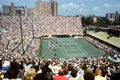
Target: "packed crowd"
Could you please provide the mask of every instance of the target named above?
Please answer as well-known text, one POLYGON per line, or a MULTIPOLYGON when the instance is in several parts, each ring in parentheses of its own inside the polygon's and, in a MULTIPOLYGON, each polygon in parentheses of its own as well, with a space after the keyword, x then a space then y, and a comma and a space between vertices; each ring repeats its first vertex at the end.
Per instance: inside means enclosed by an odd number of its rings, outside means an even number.
POLYGON ((117 63, 113 62, 106 58, 106 56, 99 57, 81 58, 72 58, 68 59, 58 58, 43 58, 33 57, 30 55, 25 55, 23 56, 19 55, 18 54, 16 58, 14 55, 6 54, 5 56, 1 57, 0 62, 0 78, 2 78, 4 80, 16 79, 17 80, 118 80, 120 79, 118 75, 115 78, 115 74, 116 74, 120 73, 120 63, 117 63))
MULTIPOLYGON (((19 53, 21 54, 20 50, 21 51, 22 51, 21 48, 22 47, 21 44, 21 35, 19 19, 17 16, 11 17, 13 16, 1 16, 1 23, 0 30, 1 28, 1 32, 0 36, 1 34, 0 40, 1 46, 0 46, 1 48, 0 49, 1 53, 12 53, 10 54, 15 53, 19 53)), ((22 17, 23 20, 22 21, 23 25, 22 23, 23 31, 23 40, 24 48, 26 48, 29 42, 32 41, 32 37, 31 33, 32 35, 32 30, 30 22, 28 18, 22 17)))
POLYGON ((88 41, 89 41, 89 43, 93 44, 98 48, 102 49, 103 50, 107 53, 108 53, 108 55, 106 55, 117 60, 120 60, 120 51, 119 51, 111 46, 96 39, 88 36, 84 38, 88 41))
POLYGON ((60 17, 62 16, 56 17, 47 17, 49 18, 41 17, 23 17, 22 15, 23 38, 24 47, 26 55, 21 55, 22 53, 21 36, 19 22, 19 18, 16 16, 1 16, 0 27, 1 30, 0 35, 0 78, 4 80, 10 80, 14 79, 18 80, 119 80, 119 77, 116 77, 118 79, 115 79, 115 75, 115 74, 120 73, 120 64, 119 62, 117 63, 110 60, 106 57, 117 55, 116 58, 119 59, 120 57, 120 53, 116 50, 109 46, 94 39, 90 37, 86 37, 86 41, 87 40, 96 46, 106 51, 111 53, 112 54, 102 56, 100 57, 80 58, 69 58, 71 59, 55 58, 50 59, 48 58, 39 58, 35 56, 39 47, 40 41, 36 38, 42 35, 47 35, 52 34, 50 35, 63 34, 61 35, 68 34, 77 34, 75 35, 82 34, 81 24, 79 18, 75 17, 60 17), (33 36, 33 29, 34 31, 34 39, 33 36))
MULTIPOLYGON (((39 17, 33 16, 35 17, 29 16, 31 17, 21 16, 22 26, 23 42, 25 51, 26 54, 32 52, 34 56, 39 47, 40 42, 39 39, 33 39, 33 37, 36 38, 40 37, 42 35, 55 35, 59 34, 60 35, 69 34, 76 35, 81 34, 82 36, 82 31, 81 22, 79 17, 64 17, 60 16, 56 17, 39 17), (30 45, 31 44, 33 45, 30 45)), ((17 53, 22 54, 22 47, 21 36, 20 21, 19 16, 0 16, 0 45, 0 49, 1 53, 17 53)))
POLYGON ((34 23, 36 27, 35 31, 35 35, 38 36, 41 34, 41 35, 45 34, 43 35, 51 35, 49 34, 54 35, 66 35, 64 34, 70 35, 68 34, 82 35, 82 32, 81 21, 79 17, 66 17, 59 16, 55 17, 46 17, 48 18, 42 17, 34 17, 34 23))

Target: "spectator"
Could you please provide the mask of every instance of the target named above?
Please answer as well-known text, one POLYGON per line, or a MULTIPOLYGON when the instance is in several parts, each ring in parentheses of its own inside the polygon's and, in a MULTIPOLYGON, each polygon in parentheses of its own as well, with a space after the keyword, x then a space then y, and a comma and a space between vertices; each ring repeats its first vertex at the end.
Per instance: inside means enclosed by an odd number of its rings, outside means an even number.
POLYGON ((77 71, 76 70, 72 70, 70 74, 71 74, 71 78, 70 76, 69 80, 80 80, 80 78, 77 78, 77 71))
POLYGON ((55 75, 53 79, 54 80, 70 80, 66 77, 65 76, 64 69, 60 69, 58 75, 55 75))
POLYGON ((24 80, 34 80, 34 78, 36 75, 36 70, 34 68, 30 68, 27 72, 23 79, 24 80))
POLYGON ((90 71, 86 71, 84 74, 84 80, 94 80, 94 76, 92 72, 90 71))
POLYGON ((102 71, 98 68, 97 67, 96 72, 95 80, 106 80, 106 78, 102 76, 102 71))
POLYGON ((24 77, 25 69, 22 63, 21 65, 20 63, 19 68, 19 77, 22 78, 24 77))
POLYGON ((19 70, 18 68, 14 68, 10 67, 7 71, 6 76, 7 77, 2 80, 20 80, 22 79, 18 78, 19 70))

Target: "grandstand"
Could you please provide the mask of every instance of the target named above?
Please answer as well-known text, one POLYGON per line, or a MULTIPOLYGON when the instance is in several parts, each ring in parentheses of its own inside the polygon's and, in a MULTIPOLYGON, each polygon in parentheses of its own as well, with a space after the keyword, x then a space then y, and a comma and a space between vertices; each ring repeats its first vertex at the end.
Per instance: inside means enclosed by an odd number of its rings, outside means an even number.
MULTIPOLYGON (((52 17, 35 17, 37 16, 31 17, 31 16, 29 17, 21 16, 22 20, 23 34, 23 41, 24 45, 25 53, 26 54, 32 53, 34 55, 38 54, 39 46, 40 45, 42 44, 40 39, 44 38, 42 37, 47 37, 49 40, 50 36, 51 38, 55 38, 60 37, 58 38, 65 37, 71 37, 78 38, 83 37, 82 24, 80 18, 81 17, 66 17, 62 16, 52 17), (34 40, 33 38, 34 36, 34 40), (80 37, 77 37, 78 36, 80 37)), ((21 36, 20 32, 20 28, 19 17, 15 16, 1 16, 2 22, 0 25, 1 25, 1 53, 8 53, 8 52, 16 54, 15 53, 23 54, 22 53, 21 36)), ((102 32, 94 33, 90 32, 88 33, 90 36, 94 36, 94 37, 113 45, 119 48, 120 48, 119 44, 120 42, 119 37, 117 38, 113 37, 109 39, 106 38, 108 35, 102 32)), ((81 57, 83 56, 78 56, 81 57)), ((75 57, 74 55, 73 57, 75 57)))
MULTIPOLYGON (((49 63, 50 61, 49 66, 51 66, 51 71, 53 66, 60 66, 64 68, 64 66, 67 67, 70 65, 74 68, 77 69, 77 67, 79 72, 80 70, 83 77, 85 69, 84 71, 82 68, 89 68, 95 69, 95 67, 103 68, 104 70, 109 71, 111 75, 107 74, 107 72, 106 75, 108 75, 108 78, 111 78, 112 74, 113 74, 118 72, 120 71, 119 66, 120 59, 119 44, 120 38, 112 37, 108 39, 107 38, 108 34, 101 32, 90 32, 86 35, 88 36, 83 36, 82 25, 80 18, 81 17, 65 17, 61 16, 53 17, 39 17, 33 16, 35 17, 29 17, 21 16, 22 21, 22 25, 23 31, 22 30, 23 36, 23 41, 25 53, 23 56, 22 47, 21 36, 20 31, 21 33, 20 26, 20 21, 18 16, 0 16, 1 20, 0 25, 0 54, 2 54, 0 57, 2 60, 3 58, 5 63, 7 60, 10 64, 10 61, 14 63, 14 61, 20 65, 18 66, 23 65, 28 68, 28 67, 32 66, 32 67, 37 65, 42 69, 38 69, 40 70, 43 69, 44 65, 48 65, 47 60, 49 63), (49 42, 52 43, 52 48, 50 51, 49 46, 49 42), (115 46, 110 46, 110 45, 114 45, 115 46), (107 44, 105 43, 103 42, 107 42, 107 44), (113 70, 114 72, 111 71, 113 70)), ((1 72, 6 74, 6 72, 9 67, 6 68, 6 66, 2 66, 1 72)), ((26 72, 28 71, 25 67, 26 72)))
POLYGON ((106 33, 101 31, 99 32, 95 32, 92 31, 88 32, 89 35, 99 39, 112 45, 116 47, 120 48, 120 37, 113 36, 108 39, 109 36, 110 35, 106 33))
MULTIPOLYGON (((119 23, 120 18, 120 14, 116 10, 116 14, 111 15, 107 14, 106 17, 111 17, 112 22, 105 19, 105 17, 96 17, 97 14, 101 15, 107 10, 100 11, 97 12, 98 9, 101 10, 103 8, 107 9, 108 6, 111 12, 115 7, 116 9, 120 8, 120 3, 116 3, 111 5, 105 2, 101 0, 97 8, 95 2, 90 2, 86 0, 71 0, 71 2, 68 0, 57 0, 58 4, 55 0, 50 0, 50 2, 43 2, 48 0, 9 0, 0 0, 0 57, 0 80, 120 80, 120 27, 119 23), (34 8, 27 8, 34 5, 28 3, 26 7, 17 6, 20 2, 20 6, 21 5, 28 1, 31 3, 36 1, 34 8), (114 24, 118 26, 104 27, 96 27, 89 24, 97 25, 114 24), (82 16, 87 14, 91 13, 98 12, 95 15, 86 17, 82 16), (8 3, 12 1, 11 6, 7 5, 1 5, 8 3), (83 24, 90 27, 82 27, 83 24), (104 7, 100 6, 102 1, 102 4, 104 4, 104 7), (15 2, 17 5, 13 6, 15 2), (58 16, 60 15, 67 15, 65 16, 58 16), (60 9, 59 14, 57 13, 60 9), (76 17, 71 15, 76 15, 76 17), (93 11, 92 9, 93 6, 93 11)), ((110 3, 114 1, 111 0, 110 3)), ((115 2, 119 2, 118 0, 115 2)), ((100 1, 95 0, 98 2, 100 1)))
MULTIPOLYGON (((56 17, 29 17, 21 16, 22 20, 22 24, 23 32, 22 30, 23 38, 24 48, 26 52, 26 54, 29 53, 28 50, 30 48, 35 48, 35 52, 34 49, 32 53, 35 53, 36 49, 40 48, 39 47, 39 44, 35 45, 30 45, 28 49, 28 45, 30 44, 34 44, 34 40, 32 38, 34 33, 34 38, 38 38, 42 36, 57 35, 75 35, 79 36, 84 34, 82 32, 81 21, 79 17, 64 17, 60 16, 56 17)), ((9 51, 13 53, 16 53, 17 51, 21 51, 21 47, 23 47, 19 44, 21 44, 21 36, 20 31, 21 31, 19 27, 20 27, 20 22, 19 17, 15 16, 1 16, 2 21, 1 26, 1 33, 2 37, 1 40, 2 44, 8 48, 3 47, 4 51, 2 51, 2 53, 9 52, 9 51), (17 50, 16 48, 17 46, 17 50)), ((39 39, 37 42, 39 43, 39 39)), ((19 52, 20 54, 23 52, 19 52)))
POLYGON ((38 28, 35 28, 35 33, 38 33, 34 35, 38 36, 41 35, 41 36, 46 35, 71 35, 69 34, 76 35, 82 35, 82 26, 81 21, 79 17, 67 17, 60 16, 56 17, 34 17, 34 26, 38 28))

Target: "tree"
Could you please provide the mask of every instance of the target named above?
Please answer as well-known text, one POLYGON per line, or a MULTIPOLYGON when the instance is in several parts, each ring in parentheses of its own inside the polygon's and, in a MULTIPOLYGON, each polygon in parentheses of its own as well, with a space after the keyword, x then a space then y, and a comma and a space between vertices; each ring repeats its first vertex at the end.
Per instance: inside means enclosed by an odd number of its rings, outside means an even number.
POLYGON ((87 19, 86 17, 86 24, 89 25, 93 25, 93 18, 92 17, 88 17, 87 19))
POLYGON ((87 33, 87 27, 83 29, 83 33, 85 37, 87 33))
POLYGON ((82 24, 85 25, 93 25, 93 18, 91 17, 84 17, 83 15, 82 20, 82 24))

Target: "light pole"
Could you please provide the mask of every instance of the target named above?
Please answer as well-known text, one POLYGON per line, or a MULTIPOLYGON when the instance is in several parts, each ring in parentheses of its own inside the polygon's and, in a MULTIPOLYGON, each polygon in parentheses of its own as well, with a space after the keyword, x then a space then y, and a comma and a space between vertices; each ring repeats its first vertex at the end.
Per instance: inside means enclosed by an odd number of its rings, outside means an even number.
POLYGON ((23 42, 23 35, 22 31, 23 33, 22 28, 22 23, 21 18, 22 10, 16 10, 16 13, 19 14, 20 24, 21 37, 22 49, 22 54, 24 55, 25 54, 23 42))
POLYGON ((33 20, 34 16, 33 18, 33 13, 31 13, 32 19, 32 35, 34 40, 34 29, 33 20))

